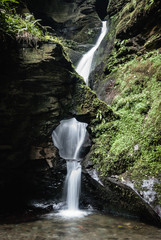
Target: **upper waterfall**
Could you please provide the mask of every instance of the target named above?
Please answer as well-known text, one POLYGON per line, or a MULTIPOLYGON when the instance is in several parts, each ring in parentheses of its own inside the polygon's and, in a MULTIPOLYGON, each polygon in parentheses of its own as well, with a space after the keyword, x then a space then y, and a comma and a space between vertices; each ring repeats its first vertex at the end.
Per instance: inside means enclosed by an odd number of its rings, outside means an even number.
POLYGON ((91 71, 91 68, 94 55, 95 52, 98 48, 101 43, 107 32, 107 23, 108 22, 104 21, 103 20, 102 25, 101 33, 95 45, 85 54, 83 56, 79 62, 76 68, 77 73, 83 77, 85 82, 86 82, 87 86, 88 85, 88 81, 89 75, 91 71))

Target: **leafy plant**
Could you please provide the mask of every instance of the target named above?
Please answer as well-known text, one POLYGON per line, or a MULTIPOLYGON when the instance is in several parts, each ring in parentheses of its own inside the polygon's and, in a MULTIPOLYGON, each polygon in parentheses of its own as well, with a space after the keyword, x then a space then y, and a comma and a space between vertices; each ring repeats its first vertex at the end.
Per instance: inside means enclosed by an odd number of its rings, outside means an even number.
POLYGON ((18 1, 14 0, 0 0, 0 19, 1 17, 0 26, 0 31, 4 37, 7 35, 21 43, 25 43, 25 45, 33 47, 38 45, 36 44, 40 41, 57 41, 59 40, 55 37, 51 36, 47 31, 47 27, 42 27, 39 22, 42 20, 38 19, 36 20, 32 14, 28 13, 21 15, 16 12, 16 9, 19 3, 18 1))
POLYGON ((161 72, 160 64, 161 58, 161 54, 157 51, 147 52, 141 57, 136 58, 119 66, 119 68, 112 73, 113 78, 117 79, 116 82, 116 88, 118 93, 113 102, 112 108, 120 117, 120 119, 110 122, 104 122, 100 120, 102 114, 99 110, 96 115, 97 123, 96 127, 91 128, 95 137, 94 141, 95 143, 92 149, 92 159, 96 166, 102 176, 125 173, 127 170, 133 177, 146 176, 157 177, 161 170, 160 144, 161 128, 161 117, 160 119, 161 103, 160 95, 161 87, 161 82, 158 80, 161 72))

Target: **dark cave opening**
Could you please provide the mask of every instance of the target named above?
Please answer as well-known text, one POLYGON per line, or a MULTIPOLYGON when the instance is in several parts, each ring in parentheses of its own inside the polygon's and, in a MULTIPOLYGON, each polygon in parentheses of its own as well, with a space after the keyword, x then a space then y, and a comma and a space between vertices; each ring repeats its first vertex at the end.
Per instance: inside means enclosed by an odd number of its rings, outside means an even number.
MULTIPOLYGON (((42 0, 38 1, 36 0, 30 1, 32 0, 27 0, 27 5, 30 11, 34 14, 37 19, 42 19, 41 24, 47 26, 49 26, 56 30, 57 34, 59 32, 61 28, 63 28, 65 23, 68 22, 70 17, 76 9, 75 10, 77 2, 76 4, 73 0, 68 1, 66 0, 52 0, 54 1, 48 0, 46 1, 42 0)), ((95 3, 95 9, 100 19, 103 21, 107 14, 107 7, 109 0, 96 0, 95 3)), ((83 3, 85 6, 85 1, 83 3)), ((92 7, 92 2, 91 5, 92 7)))
POLYGON ((101 20, 104 20, 105 16, 106 18, 107 12, 107 7, 109 0, 96 0, 96 5, 95 3, 96 8, 96 12, 97 12, 99 17, 100 17, 101 20))

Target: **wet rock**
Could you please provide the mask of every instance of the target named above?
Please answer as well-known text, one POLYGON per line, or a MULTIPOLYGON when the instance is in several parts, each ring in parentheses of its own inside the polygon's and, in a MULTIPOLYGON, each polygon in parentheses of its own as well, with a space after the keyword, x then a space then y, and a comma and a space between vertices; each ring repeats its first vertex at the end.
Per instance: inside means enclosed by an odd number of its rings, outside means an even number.
MULTIPOLYGON (((68 112, 72 104, 72 91, 77 79, 71 63, 67 58, 62 46, 55 44, 45 44, 37 49, 25 48, 27 49, 18 48, 12 51, 7 52, 9 55, 3 59, 2 63, 1 80, 1 86, 0 90, 1 98, 0 106, 1 110, 1 117, 0 121, 1 125, 0 134, 1 132, 0 149, 1 162, 0 160, 1 172, 0 183, 2 196, 1 201, 3 202, 6 198, 10 198, 11 192, 15 197, 14 203, 19 198, 23 202, 25 197, 29 199, 28 195, 43 195, 46 191, 46 198, 53 191, 57 194, 55 189, 63 183, 60 176, 60 159, 57 151, 54 147, 51 137, 52 130, 58 125, 60 121, 68 112), (52 173, 53 171, 57 171, 57 175, 52 173), (9 69, 8 63, 10 63, 11 68, 9 69), (54 183, 55 187, 51 188, 54 183), (27 189, 25 194, 24 188, 27 189), (40 183, 40 178, 43 181, 40 183)), ((6 49, 4 52, 6 54, 6 49)))
POLYGON ((32 1, 28 0, 27 3, 31 11, 35 14, 36 18, 42 19, 42 23, 46 26, 47 25, 52 27, 56 33, 62 37, 76 41, 78 43, 93 43, 98 33, 98 28, 100 28, 100 23, 99 18, 96 12, 95 6, 96 2, 95 0, 85 1, 78 0, 78 1, 55 0, 51 2, 48 0, 44 2, 43 0, 39 1, 36 0, 32 1))
POLYGON ((84 179, 84 191, 88 192, 90 197, 91 194, 93 198, 88 200, 90 204, 94 206, 97 209, 110 213, 118 215, 122 215, 126 217, 128 216, 134 218, 138 218, 143 221, 156 225, 161 226, 160 216, 158 216, 160 211, 158 207, 154 208, 149 201, 152 195, 154 196, 157 194, 151 191, 149 192, 149 184, 145 186, 148 188, 148 192, 147 193, 144 187, 144 193, 148 198, 148 200, 134 188, 131 184, 124 181, 119 180, 116 176, 103 178, 99 177, 99 173, 95 169, 90 161, 88 166, 86 161, 83 165, 85 166, 84 171, 85 174, 84 179), (150 198, 148 197, 150 193, 150 198))
MULTIPOLYGON (((103 103, 96 96, 88 87, 85 87, 84 82, 76 73, 62 46, 58 44, 43 44, 36 49, 28 48, 21 48, 17 46, 14 50, 9 49, 9 52, 5 49, 1 51, 3 58, 1 61, 2 69, 1 74, 1 86, 0 90, 1 100, 0 104, 1 110, 1 114, 0 122, 1 126, 0 155, 1 159, 0 164, 0 187, 2 195, 1 201, 2 211, 6 211, 8 207, 11 197, 13 202, 9 209, 19 206, 25 207, 32 199, 46 201, 48 198, 51 202, 61 198, 64 180, 66 173, 66 167, 64 161, 60 159, 57 149, 53 145, 51 135, 53 130, 59 123, 62 119, 76 116, 88 122, 95 117, 96 111, 99 107, 106 110, 107 114, 113 116, 113 112, 103 103), (92 99, 90 102, 88 96, 92 99), (10 64, 10 72, 8 69, 10 64)), ((90 147, 90 142, 82 150, 82 156, 88 152, 90 147)))
MULTIPOLYGON (((106 49, 105 57, 106 67, 102 64, 98 65, 95 70, 91 75, 90 80, 92 88, 96 91, 100 99, 111 105, 115 105, 114 100, 118 98, 123 99, 125 96, 121 98, 120 87, 117 88, 117 79, 119 79, 118 69, 126 63, 128 63, 129 70, 132 66, 132 63, 130 66, 130 59, 138 59, 139 63, 144 59, 144 55, 149 51, 154 50, 154 56, 156 49, 159 55, 160 53, 160 46, 158 45, 161 34, 159 28, 161 6, 160 1, 150 2, 145 5, 145 1, 135 1, 135 5, 133 1, 110 1, 107 11, 110 17, 110 22, 109 31, 106 38, 108 45, 106 49), (116 70, 116 76, 114 73, 116 70)), ((139 166, 136 170, 135 177, 131 175, 131 170, 128 171, 122 170, 123 174, 119 174, 112 170, 107 173, 103 172, 108 176, 114 176, 118 181, 131 188, 130 191, 135 193, 142 203, 147 206, 146 211, 148 210, 151 215, 151 208, 154 216, 160 221, 160 176, 157 171, 158 170, 144 174, 144 171, 149 164, 146 156, 146 163, 142 169, 143 173, 141 176, 140 172, 141 170, 139 166), (154 183, 152 187, 152 182, 154 183)), ((108 169, 110 163, 109 154, 111 150, 110 148, 106 153, 106 161, 105 165, 102 158, 99 164, 98 160, 96 165, 100 168, 108 169)), ((129 152, 127 157, 125 157, 125 153, 119 156, 118 160, 120 164, 130 163, 130 158, 133 155, 129 152)), ((141 154, 141 144, 136 140, 133 146, 133 154, 141 154)), ((106 186, 108 186, 107 182, 112 180, 104 176, 106 186)), ((154 157, 153 161, 158 163, 160 158, 154 157)), ((144 91, 144 87, 140 82, 137 86, 142 87, 142 92, 144 91)), ((152 74, 149 79, 149 82, 156 75, 152 74)), ((130 73, 136 78, 136 71, 130 73)), ((154 72, 160 72, 159 66, 154 72)), ((148 66, 148 62, 144 66, 144 70, 148 66)), ((144 129, 148 131, 149 125, 144 129)), ((123 84, 123 76, 120 80, 123 84)), ((129 103, 125 107, 130 108, 129 103)), ((144 159, 138 155, 138 159, 144 159)), ((115 168, 117 162, 113 162, 115 168)), ((152 149, 147 148, 149 153, 152 149)), ((110 158, 114 160, 114 155, 110 158)), ((155 131, 159 132, 160 128, 155 131)), ((145 113, 145 121, 147 115, 145 113)), ((91 160, 93 156, 91 152, 91 160)), ((116 132, 118 131, 114 131, 113 136, 116 132)), ((157 145, 160 141, 160 140, 159 138, 157 145)), ((133 162, 132 166, 136 164, 133 162)), ((129 96, 130 92, 126 95, 129 96)), ((129 90, 127 85, 127 91, 129 90)), ((149 140, 151 137, 149 134, 149 140)), ((144 77, 145 72, 143 74, 144 77)), ((140 111, 142 111, 140 107, 140 111)), ((151 126, 153 126, 153 122, 151 126)))

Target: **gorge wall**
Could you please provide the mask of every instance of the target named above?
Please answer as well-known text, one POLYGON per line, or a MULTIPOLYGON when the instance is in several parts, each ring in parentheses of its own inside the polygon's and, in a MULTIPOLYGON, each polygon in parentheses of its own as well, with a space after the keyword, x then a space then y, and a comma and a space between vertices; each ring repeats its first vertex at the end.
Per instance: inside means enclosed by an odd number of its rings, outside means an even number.
POLYGON ((159 97, 160 81, 160 1, 137 0, 115 1, 110 0, 107 10, 109 18, 109 31, 105 40, 96 54, 96 70, 92 72, 90 78, 91 86, 97 95, 88 88, 76 73, 71 61, 65 51, 66 50, 75 65, 83 52, 90 48, 98 35, 101 24, 99 17, 103 19, 106 14, 106 6, 109 1, 66 1, 31 1, 27 0, 27 6, 36 18, 42 18, 42 25, 49 25, 51 34, 62 36, 62 42, 41 41, 35 49, 24 44, 20 44, 10 39, 8 44, 1 39, 1 62, 2 69, 0 73, 1 81, 1 100, 0 104, 1 114, 1 141, 0 145, 1 167, 0 182, 2 197, 2 210, 14 204, 19 207, 32 199, 53 200, 60 198, 65 173, 64 162, 59 156, 57 150, 53 145, 51 138, 52 131, 62 119, 75 116, 78 120, 87 122, 92 141, 92 147, 83 164, 84 168, 83 180, 85 184, 84 189, 94 200, 101 210, 123 214, 130 214, 160 224, 160 145, 160 101, 159 97), (103 186, 93 178, 96 172, 102 182, 103 186), (13 204, 9 205, 12 198, 13 204))
POLYGON ((108 188, 112 189, 111 182, 117 182, 118 190, 122 184, 131 188, 147 203, 151 206, 158 215, 161 216, 160 199, 160 180, 160 165, 161 161, 160 142, 161 125, 160 110, 161 106, 160 91, 160 85, 161 39, 160 31, 161 7, 160 1, 132 1, 110 1, 107 10, 107 12, 110 17, 110 22, 109 31, 106 37, 107 45, 104 51, 100 49, 96 56, 100 59, 100 54, 104 52, 104 60, 96 68, 91 75, 90 79, 92 87, 100 99, 111 105, 112 109, 120 116, 120 120, 107 123, 101 111, 99 115, 99 122, 92 130, 94 143, 88 159, 92 160, 103 182, 108 188))
POLYGON ((100 28, 100 23, 98 14, 96 13, 96 9, 95 5, 97 0, 89 0, 91 1, 83 0, 85 1, 79 0, 75 1, 73 0, 67 1, 69 0, 56 0, 50 1, 52 0, 43 1, 45 0, 38 1, 36 0, 32 1, 28 0, 27 3, 31 12, 33 12, 36 17, 42 19, 42 22, 44 25, 52 27, 52 31, 56 32, 60 36, 66 38, 64 39, 69 39, 78 43, 85 44, 89 43, 93 44, 94 39, 98 34, 98 30, 95 29, 100 28))
MULTIPOLYGON (((61 43, 57 39, 53 41, 49 40, 41 40, 35 45, 25 37, 20 42, 11 38, 8 34, 2 33, 0 40, 2 46, 0 63, 2 69, 0 73, 1 83, 0 91, 1 95, 0 110, 1 108, 1 127, 0 131, 1 135, 0 150, 0 169, 1 205, 1 211, 5 213, 15 208, 21 209, 32 199, 44 199, 44 200, 60 198, 62 191, 66 168, 64 161, 60 159, 57 149, 53 145, 51 134, 53 130, 59 123, 62 119, 76 116, 80 119, 83 114, 86 122, 95 117, 95 113, 100 106, 108 110, 104 112, 112 111, 106 105, 97 99, 96 95, 90 89, 86 88, 83 81, 76 73, 61 43), (88 103, 87 96, 92 100, 88 103), (76 89, 81 89, 76 94, 76 89), (10 203, 12 198, 12 205, 10 203)), ((87 5, 80 6, 77 10, 81 12, 83 8, 92 9, 79 16, 85 18, 89 13, 88 21, 83 23, 82 27, 86 27, 86 31, 93 30, 93 22, 90 27, 91 18, 89 12, 91 12, 100 27, 100 21, 94 9, 94 1, 88 1, 87 5)), ((29 10, 23 6, 19 11, 26 14, 30 14, 29 10)), ((51 31, 59 33, 56 28, 51 31)), ((68 15, 65 8, 63 14, 68 15)), ((94 32, 96 38, 98 30, 94 32)), ((73 27, 74 22, 70 23, 73 27)), ((52 7, 48 4, 48 8, 52 7)), ((26 36, 30 36, 25 32, 26 36)))

